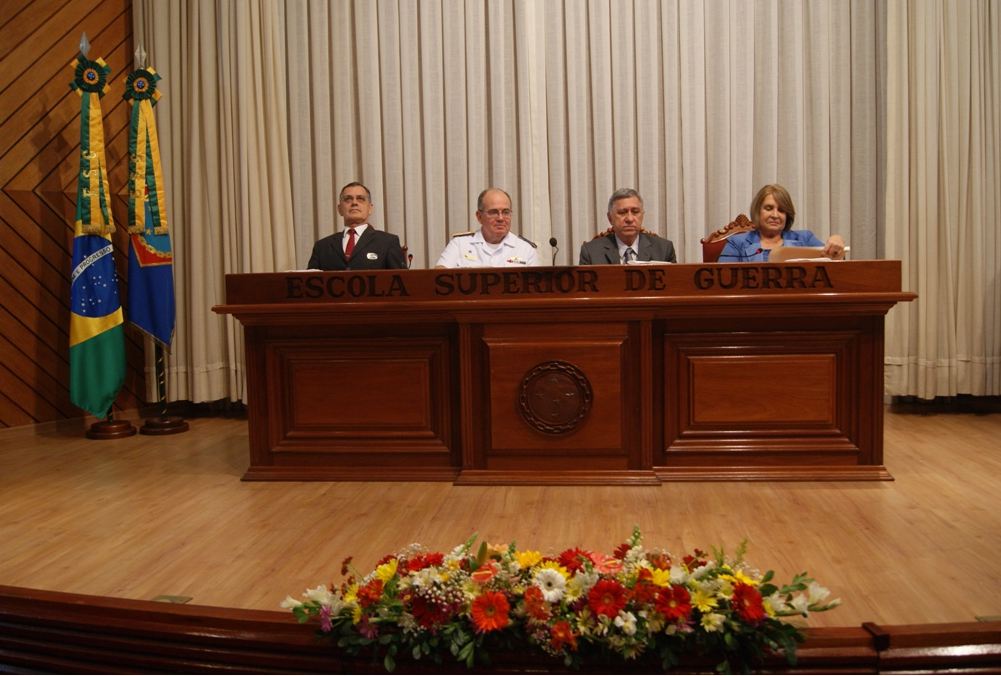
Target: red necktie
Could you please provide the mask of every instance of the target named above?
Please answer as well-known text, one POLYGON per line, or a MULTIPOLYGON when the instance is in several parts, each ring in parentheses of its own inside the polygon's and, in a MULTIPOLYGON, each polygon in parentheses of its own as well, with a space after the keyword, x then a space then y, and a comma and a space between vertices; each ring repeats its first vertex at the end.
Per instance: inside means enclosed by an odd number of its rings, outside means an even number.
POLYGON ((355 247, 356 239, 356 232, 354 228, 349 228, 348 232, 349 236, 348 241, 345 248, 345 258, 351 258, 352 254, 355 247))

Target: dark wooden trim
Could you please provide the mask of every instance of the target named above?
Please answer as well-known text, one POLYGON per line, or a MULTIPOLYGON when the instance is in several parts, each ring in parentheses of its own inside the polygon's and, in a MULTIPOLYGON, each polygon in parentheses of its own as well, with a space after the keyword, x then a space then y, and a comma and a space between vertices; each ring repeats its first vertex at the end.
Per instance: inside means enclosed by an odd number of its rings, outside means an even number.
MULTIPOLYGON (((179 672, 301 673, 382 672, 381 662, 339 655, 331 644, 317 637, 314 625, 299 625, 288 612, 179 605, 0 586, 0 672, 31 670, 80 673, 179 672)), ((876 672, 896 670, 942 672, 1001 670, 1001 622, 969 623, 886 626, 867 623, 860 627, 810 629, 798 653, 798 664, 792 669, 780 658, 765 664, 769 672, 876 672)), ((492 653, 494 671, 511 673, 566 672, 562 664, 539 655, 492 653)), ((436 672, 442 670, 431 662, 399 661, 399 672, 436 672)), ((712 670, 711 662, 683 663, 681 671, 712 670)), ((622 671, 622 664, 591 665, 601 671, 622 671)), ((634 671, 657 670, 658 664, 637 662, 634 671)), ((464 666, 445 664, 445 671, 465 672, 464 666)))

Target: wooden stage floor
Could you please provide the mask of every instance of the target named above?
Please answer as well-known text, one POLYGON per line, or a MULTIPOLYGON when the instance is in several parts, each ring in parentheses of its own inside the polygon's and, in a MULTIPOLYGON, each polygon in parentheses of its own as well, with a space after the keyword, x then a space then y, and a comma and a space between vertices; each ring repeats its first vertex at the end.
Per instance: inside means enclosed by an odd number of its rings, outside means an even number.
POLYGON ((519 546, 554 553, 574 545, 608 552, 640 525, 648 547, 665 547, 676 554, 721 543, 732 549, 745 537, 749 542, 748 560, 763 568, 774 568, 782 581, 805 569, 844 601, 840 609, 810 618, 809 626, 856 626, 866 621, 888 624, 959 622, 1001 614, 1001 414, 886 414, 884 462, 896 481, 848 483, 668 483, 658 487, 455 487, 448 483, 241 482, 248 461, 246 421, 220 418, 192 420, 190 433, 97 442, 82 437, 82 422, 0 431, 0 584, 136 599, 168 595, 190 596, 194 604, 274 610, 287 593, 298 595, 305 587, 338 580, 341 560, 349 554, 364 572, 381 556, 416 541, 436 550, 450 548, 476 533, 492 542, 516 541, 519 546))

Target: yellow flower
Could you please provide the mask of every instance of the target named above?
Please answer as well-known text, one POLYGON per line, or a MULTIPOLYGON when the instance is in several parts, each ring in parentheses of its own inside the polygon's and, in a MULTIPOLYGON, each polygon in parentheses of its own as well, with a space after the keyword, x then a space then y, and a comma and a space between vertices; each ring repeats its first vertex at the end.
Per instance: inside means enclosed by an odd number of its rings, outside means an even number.
POLYGON ((510 545, 506 544, 497 544, 487 543, 487 556, 490 558, 501 558, 507 551, 510 545))
POLYGON ((362 616, 362 611, 361 606, 356 604, 352 609, 352 624, 358 624, 362 616))
POLYGON ((759 581, 749 576, 742 571, 737 571, 732 574, 726 574, 720 575, 720 579, 722 579, 732 583, 737 582, 752 586, 758 586, 759 581))
POLYGON ((764 598, 762 602, 763 608, 765 609, 766 613, 769 617, 775 617, 775 611, 772 603, 769 598, 764 598))
POLYGON ((514 556, 522 570, 529 569, 539 563, 542 559, 542 554, 538 551, 516 551, 514 556))
POLYGON ((711 594, 700 588, 698 588, 690 594, 691 605, 704 613, 714 608, 718 605, 717 599, 711 594))
POLYGON ((349 604, 353 603, 357 603, 357 598, 358 584, 351 584, 346 591, 343 598, 345 603, 349 604))
POLYGON ((655 585, 661 587, 670 587, 670 571, 657 568, 651 569, 651 582, 655 585))
POLYGON ((375 577, 382 581, 385 584, 395 576, 398 568, 398 560, 395 558, 387 562, 378 566, 375 571, 375 577))
POLYGON ((569 571, 564 567, 555 561, 546 561, 541 563, 538 567, 540 570, 545 569, 549 569, 554 570, 561 574, 565 580, 570 578, 569 571))

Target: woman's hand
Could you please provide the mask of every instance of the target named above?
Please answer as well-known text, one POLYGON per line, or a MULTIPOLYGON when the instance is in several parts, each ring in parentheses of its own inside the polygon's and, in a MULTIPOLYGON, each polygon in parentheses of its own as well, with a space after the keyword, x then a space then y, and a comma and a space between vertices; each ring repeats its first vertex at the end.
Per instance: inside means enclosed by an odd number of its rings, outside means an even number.
POLYGON ((839 260, 844 258, 845 250, 845 244, 843 238, 839 235, 831 235, 827 241, 824 248, 824 254, 828 257, 835 260, 839 260))

